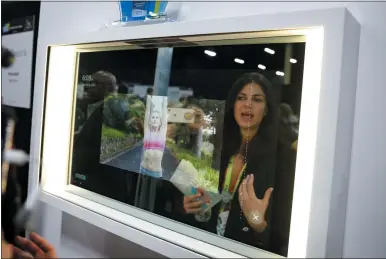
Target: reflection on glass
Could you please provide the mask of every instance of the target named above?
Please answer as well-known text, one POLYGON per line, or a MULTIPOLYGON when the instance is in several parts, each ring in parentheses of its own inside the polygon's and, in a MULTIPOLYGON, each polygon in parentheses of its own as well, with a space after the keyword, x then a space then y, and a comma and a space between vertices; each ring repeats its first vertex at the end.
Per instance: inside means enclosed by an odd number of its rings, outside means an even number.
POLYGON ((212 233, 219 236, 218 246, 224 237, 286 256, 288 247, 298 130, 304 50, 304 43, 294 43, 288 48, 283 44, 245 45, 247 44, 203 47, 180 47, 169 51, 172 59, 170 73, 162 83, 168 85, 167 96, 158 96, 154 94, 160 86, 158 78, 169 70, 155 64, 162 64, 156 48, 139 49, 120 51, 80 53, 75 119, 71 183, 106 196, 212 233), (284 59, 286 50, 290 48, 297 63, 285 64, 290 61, 284 59), (268 46, 275 51, 275 55, 269 55, 263 50, 268 46), (278 76, 275 71, 285 71, 286 77, 278 76), (235 57, 245 60, 243 64, 234 62, 235 57), (207 56, 207 50, 217 54, 207 56), (258 67, 264 63, 264 71, 258 67))

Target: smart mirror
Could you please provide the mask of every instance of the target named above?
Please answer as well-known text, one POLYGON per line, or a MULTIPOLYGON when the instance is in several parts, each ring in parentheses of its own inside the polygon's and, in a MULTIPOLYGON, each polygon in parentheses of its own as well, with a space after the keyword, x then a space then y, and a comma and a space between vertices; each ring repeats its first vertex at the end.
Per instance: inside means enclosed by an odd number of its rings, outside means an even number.
POLYGON ((186 42, 176 39, 130 42, 130 46, 117 48, 88 49, 78 52, 76 88, 73 121, 71 172, 69 183, 96 193, 201 230, 216 236, 216 245, 221 246, 221 239, 225 238, 284 256, 287 256, 294 180, 305 47, 305 40, 303 36, 235 39, 229 35, 229 39, 186 42))

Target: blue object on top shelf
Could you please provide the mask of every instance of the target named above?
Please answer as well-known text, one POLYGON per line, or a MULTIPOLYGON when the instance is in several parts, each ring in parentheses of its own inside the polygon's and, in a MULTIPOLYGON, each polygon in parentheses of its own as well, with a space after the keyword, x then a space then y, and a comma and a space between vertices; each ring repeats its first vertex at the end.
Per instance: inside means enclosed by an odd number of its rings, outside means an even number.
POLYGON ((154 1, 119 1, 120 11, 121 17, 120 22, 141 21, 147 19, 155 19, 160 17, 164 15, 168 1, 161 1, 158 0, 154 1))
POLYGON ((147 6, 148 2, 146 1, 120 1, 119 3, 121 15, 121 19, 120 20, 124 22, 130 21, 134 21, 145 20, 147 15, 147 6))

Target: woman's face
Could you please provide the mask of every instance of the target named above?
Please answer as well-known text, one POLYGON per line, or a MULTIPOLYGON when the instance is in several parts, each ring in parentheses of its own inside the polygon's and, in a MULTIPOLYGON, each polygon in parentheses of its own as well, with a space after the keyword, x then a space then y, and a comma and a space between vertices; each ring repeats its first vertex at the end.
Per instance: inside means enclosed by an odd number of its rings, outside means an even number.
POLYGON ((265 95, 260 85, 255 83, 251 83, 244 86, 238 94, 234 106, 234 116, 236 121, 240 128, 255 128, 259 126, 263 119, 265 115, 266 111, 266 100, 265 95))

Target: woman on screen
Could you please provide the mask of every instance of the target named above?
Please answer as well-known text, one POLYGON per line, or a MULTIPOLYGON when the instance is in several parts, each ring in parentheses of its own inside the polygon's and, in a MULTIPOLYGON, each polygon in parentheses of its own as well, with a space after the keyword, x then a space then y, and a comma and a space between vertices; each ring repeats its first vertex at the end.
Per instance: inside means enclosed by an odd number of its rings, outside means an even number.
MULTIPOLYGON (((208 224, 207 230, 215 231, 219 235, 234 239, 258 247, 267 248, 269 237, 270 227, 271 195, 273 191, 275 174, 278 126, 278 116, 277 105, 271 84, 264 76, 258 73, 246 73, 235 82, 226 100, 222 141, 221 162, 218 188, 223 200, 213 208, 210 213, 206 213, 208 224)), ((205 196, 204 191, 200 190, 198 194, 194 196, 184 197, 184 208, 186 213, 192 214, 202 212, 201 205, 206 199, 196 200, 201 196, 205 196)), ((200 221, 204 221, 201 216, 200 221)))

